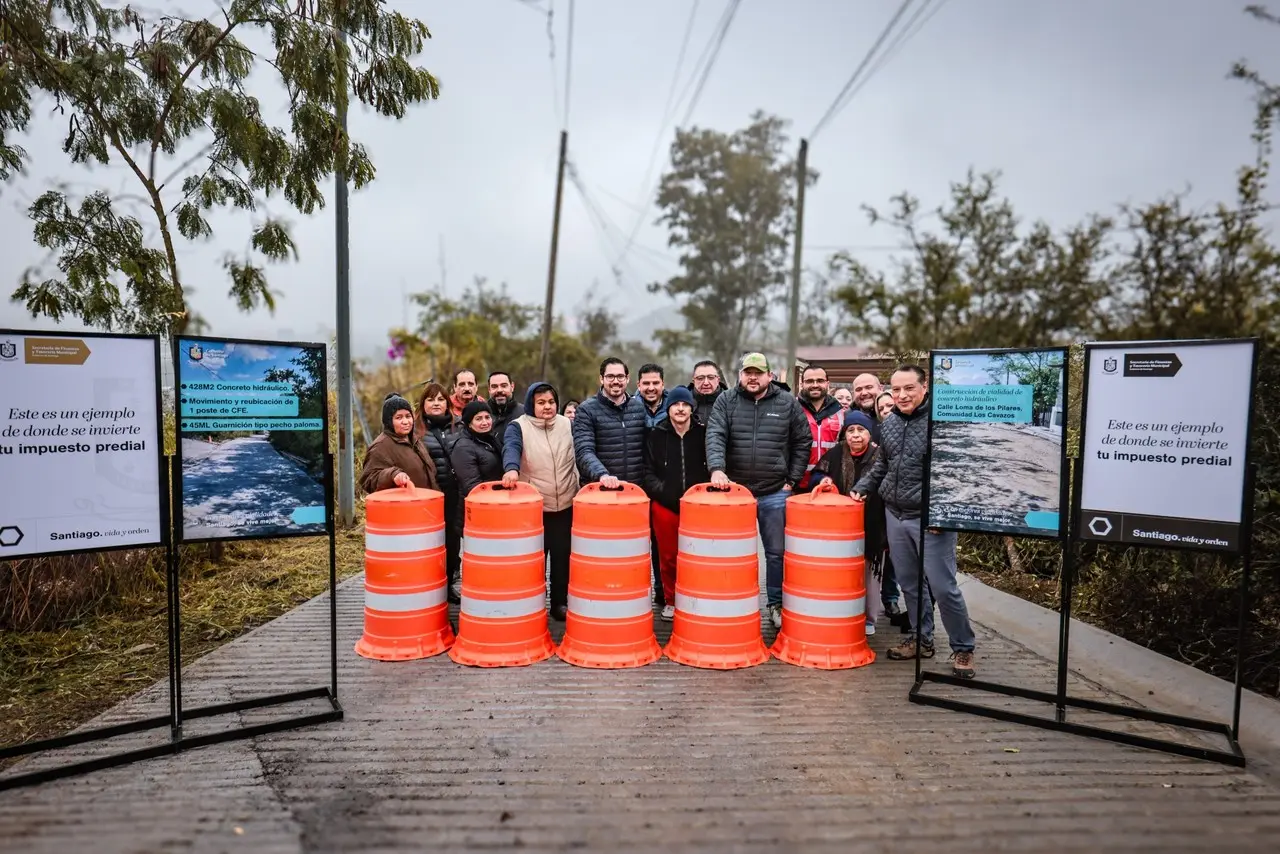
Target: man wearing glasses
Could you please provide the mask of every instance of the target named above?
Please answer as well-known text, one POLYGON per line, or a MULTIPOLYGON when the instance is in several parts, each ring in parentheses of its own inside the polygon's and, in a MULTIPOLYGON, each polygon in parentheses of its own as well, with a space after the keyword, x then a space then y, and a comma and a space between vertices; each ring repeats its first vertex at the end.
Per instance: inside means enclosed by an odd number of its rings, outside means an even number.
POLYGON ((639 484, 643 481, 643 454, 646 406, 639 396, 628 396, 629 369, 622 360, 611 356, 602 362, 600 370, 600 388, 596 395, 582 403, 573 422, 573 437, 579 471, 584 484, 597 481, 607 488, 616 488, 622 481, 639 484))
POLYGON ((691 382, 688 388, 693 393, 695 401, 693 419, 705 428, 716 400, 727 387, 722 378, 717 364, 709 360, 702 360, 695 365, 691 382))

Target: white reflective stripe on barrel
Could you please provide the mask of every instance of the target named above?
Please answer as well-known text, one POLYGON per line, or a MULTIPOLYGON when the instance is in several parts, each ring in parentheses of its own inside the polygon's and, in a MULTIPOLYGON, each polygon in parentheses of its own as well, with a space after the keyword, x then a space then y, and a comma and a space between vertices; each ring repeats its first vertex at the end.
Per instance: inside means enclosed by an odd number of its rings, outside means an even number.
POLYGON ((851 599, 835 600, 810 598, 788 593, 784 588, 782 610, 802 616, 821 618, 853 618, 865 613, 865 597, 851 599))
POLYGON ((803 537, 787 533, 785 537, 785 551, 800 556, 818 558, 854 558, 864 555, 865 543, 864 538, 832 540, 803 537))
POLYGON ((678 537, 678 547, 680 552, 697 556, 723 558, 731 558, 752 557, 758 554, 757 542, 755 535, 745 538, 711 538, 691 536, 681 533, 678 537))
POLYGON ((435 589, 421 592, 397 594, 375 592, 365 589, 365 607, 374 610, 386 612, 409 612, 431 608, 445 603, 447 594, 445 584, 435 589))
POLYGON ((513 600, 495 600, 470 597, 464 593, 461 598, 460 612, 470 617, 483 618, 528 617, 544 610, 546 606, 546 598, 544 593, 513 600))
POLYGON ((577 596, 569 593, 567 603, 569 612, 578 616, 597 619, 624 619, 652 615, 652 604, 648 594, 637 598, 620 600, 610 599, 593 599, 577 596))
POLYGON ((399 553, 424 551, 445 546, 445 530, 441 529, 422 533, 392 534, 373 533, 366 531, 365 546, 368 551, 388 553, 399 553))
POLYGON ((598 558, 624 558, 648 556, 652 550, 649 536, 620 539, 603 539, 587 537, 571 534, 571 552, 580 556, 598 558))
POLYGON ((487 557, 514 557, 527 555, 543 551, 543 533, 531 536, 512 538, 464 537, 463 552, 474 556, 487 557))
POLYGON ((728 618, 749 616, 760 612, 759 596, 755 594, 747 597, 732 599, 713 598, 692 596, 677 591, 675 606, 677 611, 696 616, 718 618, 728 618))

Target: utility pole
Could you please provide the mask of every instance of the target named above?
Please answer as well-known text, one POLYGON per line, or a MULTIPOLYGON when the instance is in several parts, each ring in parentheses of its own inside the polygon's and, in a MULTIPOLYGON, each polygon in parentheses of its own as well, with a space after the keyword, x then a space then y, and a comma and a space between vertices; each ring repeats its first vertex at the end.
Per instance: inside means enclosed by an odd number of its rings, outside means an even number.
POLYGON ((802 267, 803 232, 807 168, 808 140, 801 138, 797 163, 797 189, 792 286, 790 295, 785 373, 788 382, 791 381, 797 354, 798 339, 799 306, 800 300, 802 267))
MULTIPOLYGON (((353 526, 355 518, 354 497, 354 477, 352 356, 351 352, 350 303, 349 219, 346 150, 345 145, 339 154, 335 171, 335 209, 336 321, 338 431, 338 523, 343 527, 353 526)), ((345 70, 341 74, 341 90, 338 97, 338 116, 344 142, 347 134, 347 106, 348 94, 345 70)), ((338 26, 338 37, 345 51, 347 37, 344 28, 338 26)), ((339 64, 345 69, 345 58, 339 64)))
POLYGON ((539 365, 539 377, 543 378, 547 376, 553 315, 553 309, 563 188, 566 165, 568 130, 562 130, 560 136, 559 154, 550 256, 541 341, 541 349, 539 365))

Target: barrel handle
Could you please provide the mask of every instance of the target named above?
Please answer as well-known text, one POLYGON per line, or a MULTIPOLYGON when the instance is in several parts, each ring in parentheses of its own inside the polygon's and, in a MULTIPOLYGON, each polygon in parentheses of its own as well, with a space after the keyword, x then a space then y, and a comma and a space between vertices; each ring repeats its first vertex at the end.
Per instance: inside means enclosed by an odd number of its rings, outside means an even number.
POLYGON ((638 485, 625 481, 620 481, 617 487, 607 487, 596 481, 585 485, 579 490, 579 494, 600 492, 601 493, 619 494, 632 493, 643 494, 643 490, 638 485))
POLYGON ((522 481, 517 481, 513 486, 505 486, 502 481, 492 481, 477 485, 474 489, 486 489, 494 491, 526 492, 532 490, 536 492, 536 487, 529 483, 522 481))
POLYGON ((829 482, 820 483, 811 490, 811 494, 837 494, 838 491, 833 482, 829 482))
POLYGON ((691 487, 686 492, 683 497, 689 497, 704 493, 730 494, 737 493, 744 493, 750 496, 750 491, 745 487, 740 484, 731 482, 727 485, 722 487, 709 483, 697 484, 691 487))

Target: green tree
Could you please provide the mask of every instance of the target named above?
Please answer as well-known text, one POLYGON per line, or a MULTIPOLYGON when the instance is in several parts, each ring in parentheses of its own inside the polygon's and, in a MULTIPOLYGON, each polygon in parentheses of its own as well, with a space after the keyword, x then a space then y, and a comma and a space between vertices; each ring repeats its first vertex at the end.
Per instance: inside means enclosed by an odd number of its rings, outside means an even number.
POLYGON ((1037 352, 1003 353, 993 356, 987 372, 994 382, 1005 383, 1012 379, 1019 385, 1031 386, 1033 390, 1032 410, 1034 418, 1048 413, 1055 405, 1064 366, 1063 360, 1053 354, 1041 351, 1037 352))
POLYGON ((1042 221, 1024 229, 1009 200, 998 195, 998 173, 975 174, 971 170, 964 181, 951 184, 947 203, 933 210, 941 226, 935 232, 924 227, 920 200, 906 192, 891 198, 888 212, 865 206, 871 224, 886 223, 903 237, 904 253, 892 274, 873 270, 848 253, 838 253, 829 260, 829 275, 839 283, 833 294, 846 311, 846 332, 859 339, 898 351, 927 347, 1042 346, 1071 340, 1105 326, 1111 298, 1111 286, 1102 265, 1112 224, 1107 218, 1093 217, 1058 234, 1042 221))
MULTIPOLYGON (((733 365, 743 344, 759 334, 770 309, 785 284, 788 267, 787 247, 793 230, 796 167, 784 154, 786 121, 756 111, 748 127, 730 134, 699 128, 678 131, 671 148, 672 167, 662 178, 656 200, 662 211, 658 221, 669 228, 668 245, 679 249, 682 272, 665 282, 649 285, 651 292, 663 292, 680 302, 686 330, 661 330, 658 335, 662 355, 670 356, 685 352, 708 354, 721 365, 733 365)), ((816 181, 817 173, 810 173, 809 182, 816 181)))
MULTIPOLYGON (((6 0, 0 4, 0 181, 22 171, 28 158, 14 136, 30 128, 38 101, 48 98, 67 127, 61 148, 73 164, 91 167, 123 162, 137 189, 135 211, 103 188, 76 198, 65 188, 44 191, 29 208, 36 243, 52 253, 55 271, 28 270, 13 296, 33 314, 59 320, 68 316, 109 329, 182 332, 192 322, 188 287, 179 270, 177 241, 210 241, 209 212, 222 208, 263 213, 262 201, 280 196, 304 215, 324 206, 322 180, 343 168, 356 189, 373 180, 376 171, 366 150, 343 132, 337 114, 352 96, 381 115, 401 118, 410 105, 438 97, 438 83, 428 71, 412 64, 430 35, 424 23, 385 9, 380 0, 231 0, 216 19, 185 17, 173 11, 152 14, 95 0, 6 0), (288 96, 288 127, 275 125, 250 90, 250 76, 272 72, 288 96), (242 37, 270 47, 257 53, 242 37)), ((246 251, 223 256, 232 301, 243 311, 274 306, 263 263, 296 257, 297 251, 285 220, 265 212, 254 220, 246 251)))

